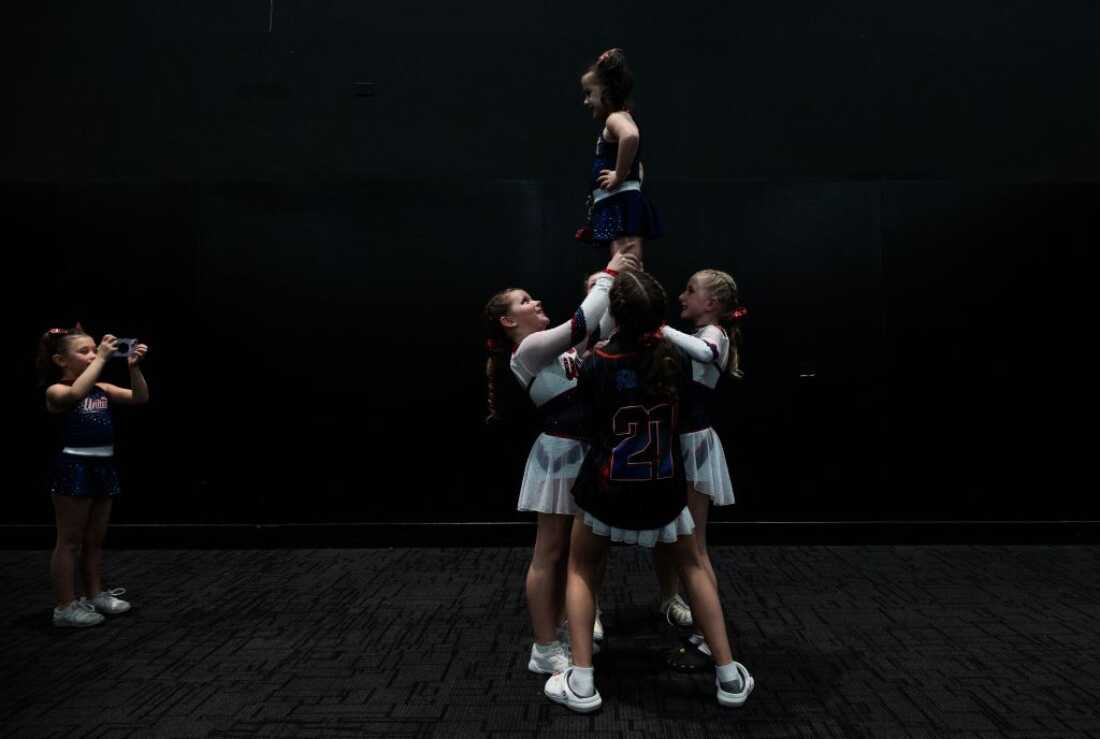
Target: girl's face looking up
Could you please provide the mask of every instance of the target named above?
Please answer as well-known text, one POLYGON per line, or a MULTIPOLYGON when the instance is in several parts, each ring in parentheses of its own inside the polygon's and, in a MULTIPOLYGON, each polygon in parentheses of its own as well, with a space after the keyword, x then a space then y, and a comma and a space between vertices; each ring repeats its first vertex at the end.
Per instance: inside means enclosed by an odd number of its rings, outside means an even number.
POLYGON ((544 330, 549 324, 549 318, 543 311, 541 302, 533 299, 525 290, 513 290, 509 295, 509 313, 501 318, 501 322, 505 329, 521 339, 526 336, 537 331, 544 330))

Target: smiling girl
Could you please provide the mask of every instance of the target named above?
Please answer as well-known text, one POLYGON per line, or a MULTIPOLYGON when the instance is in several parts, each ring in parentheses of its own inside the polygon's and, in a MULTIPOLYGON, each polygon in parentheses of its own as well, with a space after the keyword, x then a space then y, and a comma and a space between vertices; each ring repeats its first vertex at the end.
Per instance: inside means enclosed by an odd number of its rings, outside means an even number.
POLYGON ((98 345, 79 325, 71 329, 51 328, 40 339, 36 363, 44 386, 47 411, 56 417, 60 425, 63 448, 52 464, 47 482, 55 510, 57 537, 50 568, 56 602, 53 612, 53 625, 60 627, 94 626, 104 621, 103 613, 115 615, 130 610, 130 603, 117 597, 125 592, 122 588, 106 590, 103 586, 103 545, 114 497, 120 494, 118 476, 113 461, 113 434, 111 405, 136 405, 148 402, 150 392, 138 364, 149 349, 145 344, 135 344, 127 359, 131 386, 129 390, 98 380, 105 366, 117 349, 116 337, 106 334, 98 345), (77 600, 74 581, 79 557, 84 596, 77 600))
POLYGON ((614 276, 620 269, 637 267, 636 258, 620 253, 613 257, 571 319, 552 328, 540 302, 522 289, 507 289, 495 294, 484 309, 489 357, 486 369, 490 418, 500 418, 508 413, 503 403, 509 385, 523 387, 536 409, 542 431, 529 452, 517 506, 518 510, 537 512, 538 521, 535 546, 526 579, 527 600, 535 638, 527 668, 535 673, 552 674, 567 669, 570 660, 556 632, 564 604, 564 584, 569 529, 575 508, 570 490, 588 449, 587 409, 575 399, 579 366, 578 347, 583 347, 597 327, 608 306, 608 293, 614 276))
POLYGON ((578 240, 602 246, 609 245, 611 254, 621 251, 635 254, 641 262, 644 240, 660 237, 663 231, 659 215, 642 190, 644 175, 641 157, 640 131, 630 107, 633 79, 622 50, 616 48, 603 52, 581 77, 584 105, 603 127, 596 141, 595 155, 592 163, 588 201, 588 222, 575 234, 578 240))

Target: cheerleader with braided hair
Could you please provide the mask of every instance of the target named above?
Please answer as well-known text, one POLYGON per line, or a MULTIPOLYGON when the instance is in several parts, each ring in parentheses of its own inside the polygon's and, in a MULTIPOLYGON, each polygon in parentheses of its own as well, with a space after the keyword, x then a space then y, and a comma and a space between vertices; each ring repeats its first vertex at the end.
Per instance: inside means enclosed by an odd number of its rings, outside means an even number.
MULTIPOLYGON (((534 673, 551 674, 566 669, 570 660, 557 631, 563 609, 565 568, 568 551, 568 534, 575 508, 570 491, 587 449, 588 430, 586 408, 577 402, 578 350, 588 343, 608 306, 608 294, 614 274, 625 268, 638 266, 634 256, 619 252, 611 260, 571 319, 552 328, 540 302, 521 289, 502 290, 491 298, 484 311, 489 357, 486 368, 490 419, 503 419, 514 406, 515 389, 522 388, 534 404, 542 430, 529 453, 517 506, 518 510, 537 512, 538 521, 535 545, 526 580, 526 592, 534 636, 528 668, 534 673)), ((594 624, 589 620, 589 640, 594 624)))
MULTIPOLYGON (((734 504, 734 495, 723 447, 713 428, 710 409, 714 405, 717 382, 725 374, 737 379, 741 377, 741 321, 748 311, 741 305, 736 282, 727 272, 705 268, 691 276, 679 298, 682 318, 691 322, 697 330, 691 335, 666 326, 661 329, 663 334, 691 363, 691 379, 683 400, 680 439, 688 488, 688 506, 696 527, 696 546, 709 578, 717 588, 717 581, 706 546, 706 527, 711 505, 722 506, 734 504)), ((675 565, 666 555, 657 552, 655 560, 661 593, 658 609, 672 625, 693 626, 692 610, 681 596, 675 565)), ((668 662, 675 670, 692 671, 704 668, 711 663, 711 650, 697 627, 686 644, 669 655, 668 662)))
POLYGON ((610 291, 610 312, 618 327, 606 345, 596 348, 581 368, 579 387, 582 401, 590 408, 593 441, 572 490, 577 509, 571 534, 566 600, 573 666, 549 679, 544 690, 549 699, 583 714, 598 709, 603 702, 595 686, 592 659, 592 631, 601 565, 610 541, 667 548, 694 605, 698 624, 712 650, 716 672, 716 697, 722 706, 742 706, 755 684, 745 667, 732 659, 720 599, 694 539, 694 524, 686 502, 686 483, 679 439, 681 403, 687 388, 686 366, 675 348, 661 332, 666 306, 666 293, 652 275, 628 270, 616 277, 610 291))

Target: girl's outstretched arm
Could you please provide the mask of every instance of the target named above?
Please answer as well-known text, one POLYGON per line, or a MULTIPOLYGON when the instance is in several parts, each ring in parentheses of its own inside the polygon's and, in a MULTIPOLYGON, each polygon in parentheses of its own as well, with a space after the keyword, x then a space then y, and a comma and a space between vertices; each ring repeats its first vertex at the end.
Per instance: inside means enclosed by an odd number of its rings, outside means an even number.
POLYGON ((515 360, 532 377, 549 364, 561 353, 586 341, 589 335, 597 328, 609 305, 609 291, 615 275, 621 270, 639 268, 639 261, 632 255, 620 252, 613 256, 606 269, 598 278, 572 319, 553 328, 533 333, 523 339, 516 351, 515 360))
POLYGON ((603 272, 599 276, 592 288, 574 315, 570 320, 548 329, 530 334, 522 340, 516 352, 515 359, 532 377, 551 363, 563 352, 586 341, 588 337, 598 326, 608 307, 609 301, 608 295, 613 279, 611 273, 603 272))
POLYGON ((74 406, 85 398, 96 384, 99 377, 107 361, 117 347, 116 338, 110 334, 103 336, 97 350, 97 356, 74 381, 71 385, 56 383, 47 388, 46 393, 47 411, 54 413, 59 413, 65 411, 74 406))
POLYGON ((609 339, 612 334, 617 328, 614 318, 609 311, 604 314, 599 323, 599 335, 601 340, 609 339))
POLYGON ((662 326, 662 334, 682 352, 692 360, 702 363, 720 362, 723 354, 723 344, 729 343, 724 340, 724 335, 719 328, 711 326, 706 327, 702 338, 690 335, 668 326, 662 326))

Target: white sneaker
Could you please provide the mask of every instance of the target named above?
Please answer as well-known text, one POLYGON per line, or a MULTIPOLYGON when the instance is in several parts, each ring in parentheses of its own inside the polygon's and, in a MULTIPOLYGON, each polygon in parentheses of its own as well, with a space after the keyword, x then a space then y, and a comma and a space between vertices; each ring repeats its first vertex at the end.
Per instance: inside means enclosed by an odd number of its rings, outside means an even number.
POLYGON ((601 619, 601 611, 598 607, 596 610, 593 632, 593 639, 597 641, 604 639, 604 628, 601 619))
POLYGON ((597 689, 590 697, 582 697, 573 692, 568 679, 571 670, 567 671, 553 675, 547 682, 544 691, 545 695, 554 702, 564 705, 574 711, 581 713, 590 713, 600 708, 602 704, 602 699, 597 689))
POLYGON ((64 608, 53 608, 53 625, 57 627, 85 627, 98 625, 104 622, 105 618, 100 614, 89 604, 79 601, 73 601, 64 608))
POLYGON ((571 661, 564 646, 560 642, 556 642, 552 648, 544 651, 537 648, 537 644, 532 645, 528 669, 532 672, 540 674, 552 674, 563 672, 571 666, 571 661))
POLYGON ((691 610, 688 604, 683 599, 679 593, 660 603, 656 610, 663 615, 670 625, 684 627, 693 625, 693 618, 691 610))
POLYGON ((737 670, 740 680, 721 683, 716 675, 717 698, 720 706, 737 707, 744 704, 754 688, 755 683, 753 678, 742 664, 733 661, 734 666, 737 670))
POLYGON ((83 598, 80 601, 89 603, 94 607, 97 612, 115 615, 128 611, 131 607, 130 603, 117 597, 125 592, 125 588, 113 588, 115 589, 101 591, 94 596, 90 601, 83 598))

